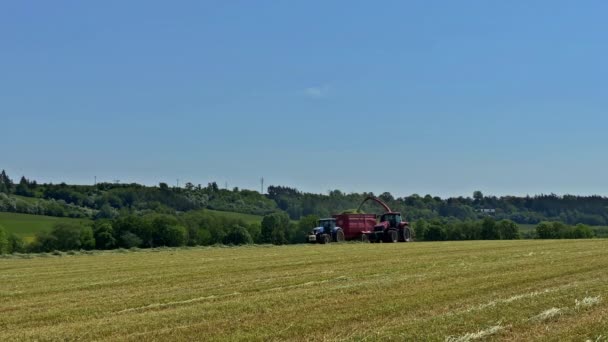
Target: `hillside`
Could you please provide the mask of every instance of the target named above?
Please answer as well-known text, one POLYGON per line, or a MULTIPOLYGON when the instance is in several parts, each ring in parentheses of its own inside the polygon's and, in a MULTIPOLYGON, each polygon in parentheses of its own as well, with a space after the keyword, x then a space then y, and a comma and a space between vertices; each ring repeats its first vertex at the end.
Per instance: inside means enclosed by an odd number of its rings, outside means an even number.
POLYGON ((241 220, 248 224, 253 224, 257 223, 258 224, 262 222, 263 216, 233 212, 215 210, 207 209, 208 212, 221 216, 233 219, 240 220, 241 220))
MULTIPOLYGON (((253 190, 220 188, 216 182, 210 182, 205 186, 188 182, 182 187, 171 187, 165 183, 159 183, 157 187, 138 184, 98 183, 94 185, 44 184, 23 177, 16 184, 3 170, 0 174, 0 211, 4 211, 68 217, 113 218, 123 210, 143 214, 151 212, 172 213, 203 209, 242 213, 262 216, 278 212, 286 212, 293 221, 309 215, 324 217, 358 207, 367 196, 377 196, 395 211, 402 212, 408 221, 444 219, 478 220, 490 215, 497 220, 507 219, 520 224, 537 224, 543 221, 556 221, 571 225, 580 223, 591 226, 608 225, 608 197, 544 194, 532 196, 500 196, 485 195, 480 191, 475 191, 472 196, 443 198, 435 196, 414 194, 398 197, 388 192, 379 194, 367 193, 344 193, 339 190, 332 190, 325 194, 307 193, 291 187, 270 185, 263 194, 253 190)), ((383 211, 377 204, 368 203, 363 206, 363 211, 377 213, 383 211)))
POLYGON ((53 226, 58 223, 72 223, 80 225, 90 224, 91 221, 87 219, 63 218, 47 216, 0 212, 0 226, 4 227, 7 232, 16 234, 28 241, 32 239, 35 233, 39 231, 50 231, 53 226))
POLYGON ((490 337, 508 340, 595 340, 608 330, 608 273, 602 271, 608 267, 608 240, 552 241, 530 241, 492 241, 390 244, 305 245, 269 247, 155 249, 136 252, 90 252, 86 255, 24 259, 15 257, 0 261, 2 308, 8 314, 0 315, 0 340, 160 340, 189 341, 198 339, 235 341, 270 340, 406 340, 467 341, 477 337, 490 337))

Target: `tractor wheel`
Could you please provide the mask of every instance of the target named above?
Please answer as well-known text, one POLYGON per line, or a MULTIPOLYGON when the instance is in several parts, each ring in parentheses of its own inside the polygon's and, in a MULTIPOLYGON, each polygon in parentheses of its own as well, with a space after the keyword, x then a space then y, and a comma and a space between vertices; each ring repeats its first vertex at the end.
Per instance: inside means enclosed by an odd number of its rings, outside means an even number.
POLYGON ((344 242, 345 240, 344 232, 340 229, 341 230, 337 230, 334 235, 334 241, 337 242, 344 242))
POLYGON ((399 240, 403 242, 410 242, 411 240, 411 229, 408 227, 404 227, 400 232, 399 240))
POLYGON ((331 236, 327 234, 323 234, 322 237, 322 242, 320 243, 325 244, 332 242, 331 241, 331 236))
POLYGON ((399 238, 399 236, 398 231, 394 230, 388 230, 386 236, 386 242, 394 243, 398 242, 399 238))
POLYGON ((364 234, 362 234, 361 237, 361 242, 365 243, 369 243, 370 242, 369 237, 368 235, 364 234))

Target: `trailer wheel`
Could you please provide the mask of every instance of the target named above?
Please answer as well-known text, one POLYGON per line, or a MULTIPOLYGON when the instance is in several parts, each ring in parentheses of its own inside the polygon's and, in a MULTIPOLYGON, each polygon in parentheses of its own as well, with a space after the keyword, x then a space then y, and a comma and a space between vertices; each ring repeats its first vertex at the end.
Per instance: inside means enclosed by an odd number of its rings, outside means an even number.
POLYGON ((345 237, 344 232, 340 229, 335 232, 334 239, 335 242, 343 242, 345 241, 345 237))
POLYGON ((398 242, 399 238, 399 235, 397 231, 395 230, 389 230, 386 235, 387 235, 387 239, 386 242, 394 243, 398 242))
POLYGON ((368 243, 370 242, 369 237, 367 234, 362 234, 361 237, 361 241, 364 243, 368 243))

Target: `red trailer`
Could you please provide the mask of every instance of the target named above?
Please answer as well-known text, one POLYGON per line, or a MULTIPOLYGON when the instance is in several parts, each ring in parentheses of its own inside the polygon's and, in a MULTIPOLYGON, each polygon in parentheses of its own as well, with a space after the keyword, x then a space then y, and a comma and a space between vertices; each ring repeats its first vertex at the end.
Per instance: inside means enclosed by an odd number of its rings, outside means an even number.
POLYGON ((377 223, 376 214, 338 214, 333 216, 336 220, 336 225, 342 229, 346 240, 362 240, 366 241, 369 239, 369 235, 372 234, 377 223))

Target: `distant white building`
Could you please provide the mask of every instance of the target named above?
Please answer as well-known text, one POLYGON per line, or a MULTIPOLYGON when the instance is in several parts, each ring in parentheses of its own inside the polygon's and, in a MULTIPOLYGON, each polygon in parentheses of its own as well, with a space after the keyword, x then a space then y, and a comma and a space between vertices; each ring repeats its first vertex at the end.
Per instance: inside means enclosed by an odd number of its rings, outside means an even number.
POLYGON ((494 214, 496 213, 496 209, 478 209, 477 211, 482 213, 489 214, 494 214))

